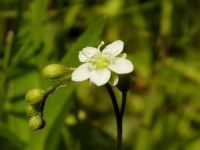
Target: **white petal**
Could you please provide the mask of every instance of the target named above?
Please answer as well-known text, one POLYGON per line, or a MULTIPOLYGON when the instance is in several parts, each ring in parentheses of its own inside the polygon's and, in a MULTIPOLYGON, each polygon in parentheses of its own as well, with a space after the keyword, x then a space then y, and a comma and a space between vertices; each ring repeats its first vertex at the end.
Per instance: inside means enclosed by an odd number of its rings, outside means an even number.
POLYGON ((99 50, 97 48, 91 47, 85 47, 87 48, 83 48, 82 51, 79 52, 79 59, 81 62, 85 62, 89 61, 92 57, 99 53, 99 50))
POLYGON ((109 68, 110 69, 114 72, 118 74, 124 74, 132 72, 134 68, 132 62, 126 59, 122 58, 115 58, 115 59, 112 64, 111 64, 108 66, 109 68))
POLYGON ((91 71, 90 67, 91 67, 89 63, 87 63, 80 65, 72 74, 72 78, 70 78, 74 81, 83 81, 89 79, 91 71))
POLYGON ((112 43, 108 45, 104 48, 102 52, 103 54, 107 54, 111 56, 116 56, 122 52, 123 51, 124 43, 124 42, 120 40, 116 40, 118 41, 115 41, 112 43))
POLYGON ((109 71, 106 67, 105 69, 97 70, 93 70, 90 76, 90 80, 95 84, 98 86, 104 85, 105 84, 109 81, 111 74, 110 69, 109 71))

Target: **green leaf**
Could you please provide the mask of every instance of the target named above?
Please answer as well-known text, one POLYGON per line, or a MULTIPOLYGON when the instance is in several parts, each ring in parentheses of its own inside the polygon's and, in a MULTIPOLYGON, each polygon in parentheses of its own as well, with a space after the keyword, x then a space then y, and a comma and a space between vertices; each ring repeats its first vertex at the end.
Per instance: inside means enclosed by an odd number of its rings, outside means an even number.
POLYGON ((50 23, 47 23, 48 17, 48 11, 47 13, 48 6, 48 0, 42 0, 44 1, 38 0, 33 0, 29 5, 28 15, 25 19, 26 23, 22 24, 19 31, 18 35, 19 39, 20 47, 18 51, 14 56, 12 60, 12 64, 17 65, 21 61, 25 59, 29 59, 28 60, 32 59, 33 63, 38 66, 44 66, 48 60, 48 58, 54 48, 54 41, 55 33, 50 23), (47 36, 50 32, 52 36, 47 36), (34 58, 33 60, 33 56, 34 54, 34 58))
POLYGON ((72 94, 73 88, 69 88, 71 89, 66 89, 69 91, 64 91, 64 93, 62 93, 61 97, 62 99, 63 95, 65 95, 69 96, 65 102, 66 105, 61 105, 60 109, 56 118, 52 127, 51 126, 51 131, 50 131, 46 140, 45 147, 45 149, 49 150, 53 150, 57 148, 56 147, 58 143, 61 131, 62 126, 64 123, 65 118, 71 107, 72 106, 73 98, 72 94))
POLYGON ((0 138, 3 138, 9 141, 12 146, 16 148, 14 149, 24 149, 25 145, 25 142, 19 139, 17 135, 11 131, 4 125, 1 123, 0 124, 0 138))

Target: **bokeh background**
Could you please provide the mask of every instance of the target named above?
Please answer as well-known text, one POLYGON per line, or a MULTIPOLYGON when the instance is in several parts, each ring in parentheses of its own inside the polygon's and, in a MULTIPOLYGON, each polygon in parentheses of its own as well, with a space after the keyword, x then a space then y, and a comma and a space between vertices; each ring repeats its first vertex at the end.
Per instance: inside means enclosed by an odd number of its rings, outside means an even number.
MULTIPOLYGON (((70 67, 76 67, 80 64, 77 57, 78 51, 87 46, 97 47, 102 39, 107 44, 119 38, 125 42, 124 51, 128 54, 128 58, 133 62, 135 69, 132 75, 132 81, 127 103, 124 120, 124 133, 123 144, 124 150, 200 150, 200 144, 200 51, 200 0, 194 0, 189 1, 183 0, 30 0, 0 0, 0 149, 7 150, 113 150, 115 145, 116 127, 112 105, 104 87, 97 87, 86 82, 71 84, 58 90, 48 98, 45 106, 44 117, 47 123, 44 129, 32 132, 28 127, 28 118, 25 113, 25 102, 24 98, 26 91, 32 88, 41 88, 46 89, 51 83, 42 78, 40 69, 51 63, 60 63, 70 67)), ((116 93, 120 104, 120 93, 115 89, 116 93)))

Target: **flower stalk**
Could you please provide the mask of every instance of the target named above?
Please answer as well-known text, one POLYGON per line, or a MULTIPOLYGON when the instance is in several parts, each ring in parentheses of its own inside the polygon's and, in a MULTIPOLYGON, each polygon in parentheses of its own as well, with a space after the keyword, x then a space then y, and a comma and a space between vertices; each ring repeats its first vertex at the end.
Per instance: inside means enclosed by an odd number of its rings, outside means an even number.
MULTIPOLYGON (((41 104, 41 112, 43 112, 45 104, 47 97, 57 89, 62 86, 62 85, 70 80, 71 76, 67 76, 69 77, 66 77, 57 82, 56 84, 50 87, 46 90, 45 90, 44 94, 45 93, 44 99, 41 104)), ((42 114, 43 116, 43 113, 42 114)))
POLYGON ((122 144, 123 128, 123 117, 125 109, 127 96, 127 92, 122 92, 122 100, 121 109, 119 109, 119 105, 118 105, 116 97, 113 90, 111 86, 107 83, 105 86, 110 97, 113 107, 115 113, 115 117, 117 126, 117 150, 122 150, 122 144))
POLYGON ((58 81, 54 85, 50 87, 46 90, 38 89, 33 89, 27 92, 26 97, 27 107, 26 112, 28 117, 29 116, 30 117, 29 124, 29 128, 34 131, 40 129, 44 128, 45 124, 45 120, 43 118, 43 113, 46 101, 48 96, 56 90, 61 87, 63 87, 63 86, 66 82, 70 81, 71 76, 70 76, 62 78, 58 81))

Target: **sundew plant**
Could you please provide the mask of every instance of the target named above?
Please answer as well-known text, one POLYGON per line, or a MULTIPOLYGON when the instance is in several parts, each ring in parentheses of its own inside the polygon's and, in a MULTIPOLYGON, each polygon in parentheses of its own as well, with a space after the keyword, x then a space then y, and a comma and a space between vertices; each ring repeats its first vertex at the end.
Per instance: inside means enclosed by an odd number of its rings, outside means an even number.
POLYGON ((28 0, 0 0, 0 149, 7 150, 121 150, 199 150, 200 144, 200 91, 200 50, 200 21, 199 17, 200 11, 200 0, 189 1, 183 0, 28 0))
POLYGON ((116 149, 113 145, 113 149, 122 150, 123 116, 125 110, 127 95, 127 93, 130 87, 131 79, 130 75, 126 75, 133 71, 133 63, 126 59, 126 55, 124 52, 121 56, 120 54, 123 50, 124 44, 122 40, 118 40, 106 46, 101 53, 100 49, 104 42, 102 41, 98 48, 90 47, 86 47, 82 49, 79 53, 79 58, 80 62, 84 62, 77 68, 68 68, 63 65, 59 64, 51 64, 45 67, 42 71, 43 77, 50 80, 54 80, 55 83, 45 91, 41 89, 32 89, 28 91, 25 98, 27 103, 27 115, 30 117, 29 124, 30 129, 34 131, 45 127, 45 122, 43 118, 43 113, 46 101, 48 96, 56 90, 72 81, 80 82, 81 81, 88 80, 98 86, 103 86, 104 84, 106 88, 111 100, 115 114, 116 121, 117 127, 117 143, 116 149), (117 87, 121 93, 121 107, 118 103, 114 92, 111 85, 117 87))

